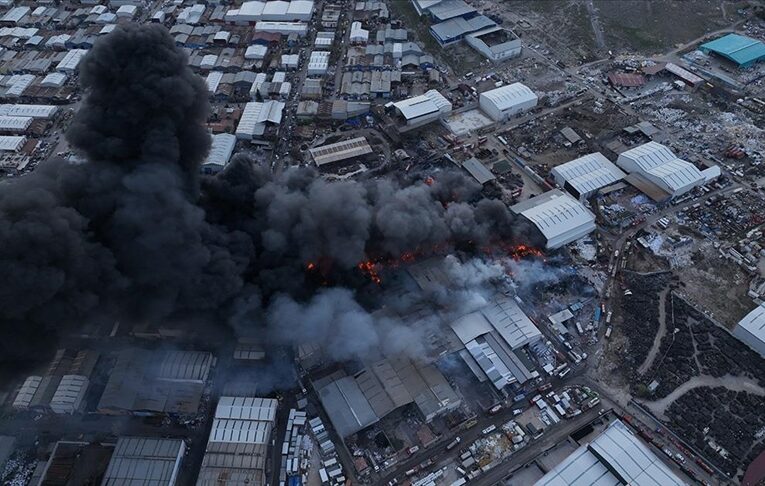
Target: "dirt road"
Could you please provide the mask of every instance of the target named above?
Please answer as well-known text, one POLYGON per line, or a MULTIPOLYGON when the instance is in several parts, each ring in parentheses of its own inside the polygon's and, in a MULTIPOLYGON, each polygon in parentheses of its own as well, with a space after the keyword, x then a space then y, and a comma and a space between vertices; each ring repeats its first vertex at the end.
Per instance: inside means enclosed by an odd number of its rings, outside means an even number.
POLYGON ((747 377, 728 375, 719 378, 708 375, 699 375, 688 380, 662 399, 650 402, 642 403, 653 412, 658 417, 664 420, 668 420, 665 414, 666 409, 677 399, 684 394, 689 391, 699 387, 723 387, 736 392, 743 391, 761 396, 765 396, 765 389, 756 382, 747 377))

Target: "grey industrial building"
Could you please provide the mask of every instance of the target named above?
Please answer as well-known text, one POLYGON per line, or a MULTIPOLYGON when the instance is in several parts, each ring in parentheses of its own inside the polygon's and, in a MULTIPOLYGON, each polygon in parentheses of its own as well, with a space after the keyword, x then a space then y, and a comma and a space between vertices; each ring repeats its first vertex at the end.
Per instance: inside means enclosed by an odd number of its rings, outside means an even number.
POLYGON ((121 352, 110 375, 98 405, 98 412, 108 414, 162 414, 193 415, 198 411, 199 405, 214 359, 210 353, 194 351, 174 351, 166 352, 137 349, 129 349, 121 352))
POLYGON ((223 396, 218 403, 196 486, 212 486, 224 484, 258 486, 263 486, 267 483, 265 475, 266 463, 268 459, 268 450, 275 421, 278 404, 277 400, 264 398, 223 396))
POLYGON ((508 385, 515 383, 524 383, 538 375, 524 353, 523 348, 543 338, 541 332, 512 298, 500 294, 490 304, 479 310, 468 314, 451 323, 451 328, 465 348, 458 353, 481 381, 489 380, 497 390, 502 390, 508 385))
POLYGON ((164 486, 175 486, 181 463, 186 450, 185 442, 179 439, 136 437, 120 437, 118 441, 102 482, 102 486, 141 485, 164 486))
POLYGON ((341 371, 315 383, 323 406, 338 433, 344 438, 375 423, 393 411, 413 402, 427 422, 432 421, 435 417, 456 409, 462 401, 436 366, 419 363, 403 357, 394 357, 380 360, 369 364, 361 371, 354 376, 347 376, 341 371))
POLYGON ((765 357, 765 304, 760 304, 743 318, 739 322, 733 330, 733 335, 762 356, 765 357))
POLYGON ((512 206, 511 211, 516 214, 521 215, 534 224, 546 240, 546 249, 556 249, 587 235, 596 229, 595 216, 578 200, 558 189, 554 189, 512 206))
POLYGON ((619 420, 615 420, 598 436, 591 442, 581 446, 537 482, 534 486, 603 486, 620 485, 643 486, 681 486, 686 485, 659 457, 619 420))

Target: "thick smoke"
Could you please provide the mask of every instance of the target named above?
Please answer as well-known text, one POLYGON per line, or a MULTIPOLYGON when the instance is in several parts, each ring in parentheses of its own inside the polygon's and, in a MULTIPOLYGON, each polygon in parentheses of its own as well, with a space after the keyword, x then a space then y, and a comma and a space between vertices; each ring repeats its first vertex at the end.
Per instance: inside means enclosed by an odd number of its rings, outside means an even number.
MULTIPOLYGON (((81 81, 86 96, 67 133, 70 144, 87 158, 83 164, 54 160, 41 164, 33 173, 0 185, 0 270, 7 284, 0 286, 0 340, 4 346, 2 359, 13 361, 54 342, 57 334, 97 320, 125 321, 179 319, 190 315, 214 324, 229 323, 237 330, 287 344, 297 342, 295 336, 322 341, 339 359, 358 356, 377 346, 391 352, 405 352, 417 346, 417 330, 397 319, 372 317, 357 301, 353 291, 339 286, 357 276, 356 264, 369 258, 395 258, 412 251, 425 252, 435 245, 479 245, 527 239, 532 232, 499 201, 480 199, 480 186, 455 172, 443 171, 435 174, 435 184, 393 179, 329 182, 310 169, 290 169, 276 175, 247 157, 237 156, 221 175, 199 179, 199 167, 211 144, 203 125, 209 110, 204 82, 189 70, 186 57, 163 27, 127 25, 100 39, 81 63, 81 81), (333 287, 316 291, 317 283, 305 278, 306 263, 314 261, 324 274, 334 276, 333 287)), ((445 301, 469 289, 472 269, 460 269, 459 290, 448 289, 423 296, 422 300, 445 301)), ((477 302, 474 295, 465 295, 465 302, 477 302)))

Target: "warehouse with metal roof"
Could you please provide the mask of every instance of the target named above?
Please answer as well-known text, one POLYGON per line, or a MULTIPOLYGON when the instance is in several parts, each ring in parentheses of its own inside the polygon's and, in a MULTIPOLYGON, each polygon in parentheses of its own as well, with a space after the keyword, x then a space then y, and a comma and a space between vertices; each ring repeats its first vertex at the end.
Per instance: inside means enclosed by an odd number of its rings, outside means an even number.
POLYGON ((538 97, 532 90, 522 83, 512 83, 495 89, 480 93, 479 98, 479 107, 495 121, 503 121, 522 112, 527 111, 535 107, 538 101, 538 97))
POLYGON ((672 197, 677 197, 704 183, 705 179, 700 170, 690 163, 677 157, 668 147, 653 141, 628 150, 620 154, 617 160, 617 165, 629 174, 636 173, 669 194, 672 197))
POLYGON ((10 151, 15 152, 19 152, 26 142, 26 136, 4 136, 0 135, 0 151, 10 151))
POLYGON ((49 119, 53 117, 58 110, 58 107, 54 105, 42 105, 20 104, 0 104, 0 116, 27 117, 31 117, 37 119, 49 119))
POLYGON ((204 173, 210 174, 214 174, 221 171, 228 163, 234 150, 236 143, 236 136, 228 133, 215 134, 211 136, 212 141, 210 151, 206 159, 201 168, 204 173))
POLYGON ((0 132, 5 133, 12 133, 17 134, 24 133, 29 129, 33 122, 33 117, 7 116, 0 116, 0 132))
POLYGON ((733 330, 733 335, 762 356, 765 357, 765 303, 759 305, 740 320, 733 330))
POLYGON ((262 486, 267 483, 265 475, 268 448, 275 423, 278 404, 277 400, 264 398, 223 396, 218 403, 196 486, 216 486, 222 484, 247 484, 253 486, 262 486))
POLYGON ((466 43, 488 59, 494 62, 499 62, 510 58, 519 56, 522 51, 522 40, 509 31, 499 26, 494 26, 473 33, 467 34, 465 38, 466 43))
POLYGON ((617 419, 590 443, 584 444, 536 482, 534 486, 610 486, 619 485, 644 486, 684 486, 685 484, 669 467, 622 422, 617 419))
POLYGON ((362 391, 357 381, 352 377, 344 376, 325 385, 318 390, 319 398, 337 433, 342 437, 347 437, 375 423, 380 419, 375 413, 370 403, 362 391))
POLYGON ((250 102, 246 103, 245 108, 240 119, 235 132, 237 139, 251 140, 259 137, 264 134, 268 124, 277 125, 281 123, 285 103, 280 101, 269 100, 264 102, 250 102))
POLYGON ((198 410, 206 379, 209 375, 213 362, 212 354, 206 352, 190 351, 163 352, 132 348, 121 351, 110 374, 97 408, 100 413, 111 414, 165 414, 188 415, 195 414, 198 410))
POLYGON ((426 12, 436 22, 440 22, 459 17, 468 18, 476 15, 476 9, 466 3, 462 0, 444 0, 429 7, 426 12))
POLYGON ((364 136, 351 139, 309 149, 310 155, 317 167, 321 167, 331 163, 353 159, 367 155, 374 152, 364 136))
POLYGON ((88 51, 85 49, 73 49, 69 51, 59 63, 56 68, 57 71, 72 72, 76 70, 81 60, 85 55, 88 51))
POLYGON ((496 178, 493 173, 477 159, 472 157, 462 163, 462 167, 478 182, 482 185, 496 178))
POLYGON ((516 204, 510 208, 513 213, 523 216, 537 227, 546 240, 546 249, 556 249, 585 236, 596 229, 595 217, 582 203, 560 190, 555 189, 516 204))
POLYGON ((421 95, 392 103, 392 105, 396 111, 405 121, 407 127, 418 127, 437 120, 446 115, 452 111, 452 103, 436 90, 430 90, 421 95))
POLYGON ((431 34, 442 47, 450 45, 460 41, 468 34, 482 30, 496 25, 494 21, 483 15, 478 15, 467 19, 462 17, 452 18, 443 22, 435 24, 430 27, 431 34))
POLYGON ((102 486, 144 485, 161 486, 175 486, 182 459, 186 450, 185 442, 179 439, 136 437, 120 437, 117 443, 102 482, 102 486))
POLYGON ((61 380, 50 402, 50 407, 53 412, 59 414, 73 414, 79 411, 89 386, 89 380, 87 376, 79 375, 64 375, 61 380))
POLYGON ((488 305, 479 310, 461 317, 450 324, 451 328, 466 348, 458 353, 481 381, 490 380, 497 390, 501 390, 506 386, 513 383, 524 383, 535 376, 532 365, 524 357, 522 347, 535 343, 542 338, 541 332, 512 298, 500 294, 488 305))
POLYGON ((578 199, 586 199, 602 188, 615 183, 623 179, 625 175, 619 168, 599 152, 594 152, 555 167, 551 171, 551 175, 557 184, 578 199))
POLYGON ((713 53, 723 57, 735 63, 740 67, 749 67, 760 61, 765 60, 765 43, 759 40, 737 34, 728 34, 718 39, 702 44, 699 48, 702 52, 713 53))
POLYGON ((346 376, 341 370, 320 382, 315 383, 323 406, 338 433, 345 438, 375 423, 395 410, 413 402, 428 423, 436 417, 458 408, 462 401, 440 371, 433 365, 420 363, 405 357, 398 356, 383 359, 366 364, 365 368, 353 376, 346 376))

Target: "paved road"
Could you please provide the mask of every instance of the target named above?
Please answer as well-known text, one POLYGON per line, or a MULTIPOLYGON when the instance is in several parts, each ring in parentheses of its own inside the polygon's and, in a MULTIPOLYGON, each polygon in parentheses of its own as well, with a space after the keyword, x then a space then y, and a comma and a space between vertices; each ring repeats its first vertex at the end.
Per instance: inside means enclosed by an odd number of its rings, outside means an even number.
POLYGON ((505 478, 513 471, 522 466, 531 462, 540 454, 562 441, 578 429, 598 418, 600 407, 595 407, 572 419, 567 420, 551 429, 546 429, 545 435, 509 457, 506 461, 470 483, 476 486, 488 486, 493 485, 505 478))

